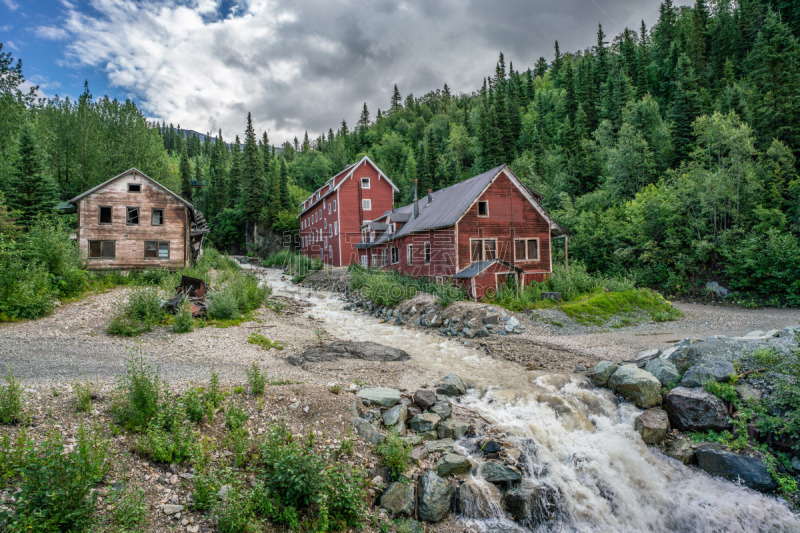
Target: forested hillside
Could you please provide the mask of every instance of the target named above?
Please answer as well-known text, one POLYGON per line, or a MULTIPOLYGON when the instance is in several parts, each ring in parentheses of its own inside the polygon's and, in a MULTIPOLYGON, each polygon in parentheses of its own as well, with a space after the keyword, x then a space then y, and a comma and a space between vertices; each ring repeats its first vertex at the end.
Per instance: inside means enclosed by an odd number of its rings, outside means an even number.
MULTIPOLYGON (((315 138, 287 143, 276 153, 265 133, 259 135, 249 118, 244 136, 203 142, 171 125, 148 123, 133 103, 93 98, 87 87, 77 102, 55 98, 38 102, 33 93, 21 93, 22 69, 0 48, 0 190, 23 226, 38 212, 134 166, 194 201, 211 221, 213 242, 224 247, 242 246, 246 228, 257 222, 279 231, 296 229, 297 202, 361 155, 368 154, 400 187, 399 204, 411 200, 413 179, 419 179, 421 189, 445 187, 506 161, 523 181, 546 196, 545 206, 559 223, 571 230, 570 256, 605 274, 630 273, 641 283, 671 294, 703 294, 706 281, 715 280, 745 295, 745 300, 800 305, 800 181, 797 176, 800 146, 800 4, 786 0, 699 1, 692 7, 675 8, 669 1, 662 4, 658 24, 607 37, 601 28, 585 41, 595 44, 581 51, 561 51, 556 41, 553 56, 520 67, 501 54, 494 70, 472 94, 453 94, 447 86, 419 97, 395 89, 386 109, 371 113, 365 104, 356 124, 342 123, 315 138)), ((0 204, 0 231, 9 218, 0 204)))

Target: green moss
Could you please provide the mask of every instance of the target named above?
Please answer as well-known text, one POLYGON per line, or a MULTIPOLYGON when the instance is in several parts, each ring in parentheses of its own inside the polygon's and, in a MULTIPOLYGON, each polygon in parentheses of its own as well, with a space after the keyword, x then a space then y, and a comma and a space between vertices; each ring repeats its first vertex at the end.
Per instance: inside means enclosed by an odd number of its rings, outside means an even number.
POLYGON ((676 320, 682 316, 681 312, 676 309, 658 293, 649 289, 634 289, 616 292, 596 292, 584 295, 572 301, 560 305, 560 309, 573 319, 582 324, 588 324, 601 325, 613 318, 618 316, 632 324, 639 315, 647 315, 654 320, 656 316, 661 320, 676 320))

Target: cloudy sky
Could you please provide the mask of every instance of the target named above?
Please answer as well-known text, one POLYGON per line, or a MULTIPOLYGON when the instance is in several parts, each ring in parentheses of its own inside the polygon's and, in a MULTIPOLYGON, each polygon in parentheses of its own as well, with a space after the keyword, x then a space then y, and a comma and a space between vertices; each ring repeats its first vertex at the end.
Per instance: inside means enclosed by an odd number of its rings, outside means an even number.
POLYGON ((558 38, 562 51, 583 49, 593 44, 598 22, 611 37, 627 26, 637 29, 643 18, 649 27, 657 21, 660 0, 162 0, 0 0, 0 43, 22 61, 26 77, 39 84, 44 95, 78 96, 86 79, 93 94, 133 99, 147 116, 201 132, 222 130, 227 140, 243 131, 247 112, 251 110, 257 131, 267 130, 271 141, 278 144, 308 130, 311 137, 338 126, 343 118, 353 125, 366 101, 373 117, 378 108, 386 109, 394 83, 404 96, 411 92, 418 96, 447 84, 456 92, 475 90, 492 71, 500 50, 520 71, 533 65, 539 55, 551 59, 553 42, 558 38))

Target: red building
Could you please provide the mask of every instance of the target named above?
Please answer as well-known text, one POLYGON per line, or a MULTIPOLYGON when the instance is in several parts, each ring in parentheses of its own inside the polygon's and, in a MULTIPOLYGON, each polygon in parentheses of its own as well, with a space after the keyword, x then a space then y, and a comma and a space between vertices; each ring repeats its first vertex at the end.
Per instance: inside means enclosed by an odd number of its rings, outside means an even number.
POLYGON ((359 261, 356 247, 361 239, 361 226, 393 208, 393 195, 398 189, 389 179, 366 155, 357 163, 349 166, 331 178, 301 204, 300 225, 301 251, 311 257, 318 257, 328 266, 346 266, 359 261))
POLYGON ((551 219, 539 203, 543 196, 524 186, 507 165, 502 165, 455 185, 433 192, 407 206, 389 211, 362 225, 362 238, 356 247, 359 253, 359 261, 366 266, 391 269, 407 274, 441 280, 449 278, 462 285, 474 298, 482 298, 487 290, 496 290, 511 275, 521 287, 532 280, 543 281, 552 270, 551 243, 553 238, 568 238, 569 233, 551 219))

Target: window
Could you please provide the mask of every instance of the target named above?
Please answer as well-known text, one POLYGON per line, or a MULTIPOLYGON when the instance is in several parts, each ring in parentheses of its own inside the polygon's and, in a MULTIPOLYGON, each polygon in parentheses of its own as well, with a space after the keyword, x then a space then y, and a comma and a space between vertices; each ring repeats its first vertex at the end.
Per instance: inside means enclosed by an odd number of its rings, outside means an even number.
POLYGON ((129 225, 139 225, 139 207, 126 207, 127 211, 126 224, 129 225))
POLYGON ((145 241, 145 245, 144 258, 169 259, 169 242, 145 241))
POLYGON ((332 205, 330 204, 328 204, 328 214, 330 215, 332 212, 332 205))
POLYGON ((371 200, 369 199, 362 199, 362 209, 365 211, 371 211, 371 200))
POLYGON ((539 239, 515 239, 515 260, 525 260, 534 261, 539 259, 539 239))
POLYGON ((335 199, 333 202, 333 211, 336 212, 337 205, 337 201, 335 199))
POLYGON ((89 248, 89 252, 88 257, 91 259, 115 259, 115 240, 107 241, 91 240, 88 242, 89 248))
POLYGON ((497 245, 495 239, 470 239, 471 255, 471 261, 474 262, 486 260, 488 261, 496 259, 497 255, 496 250, 497 245))
POLYGON ((370 189, 370 178, 361 178, 361 188, 364 189, 370 189))
POLYGON ((486 201, 479 201, 478 204, 478 216, 481 217, 487 217, 489 216, 488 207, 488 202, 486 201))
POLYGON ((128 183, 128 192, 131 193, 140 193, 141 191, 141 184, 135 183, 128 183))
POLYGON ((330 226, 329 227, 329 237, 333 237, 333 230, 334 226, 332 225, 330 226))
POLYGON ((160 226, 164 224, 164 209, 158 208, 153 208, 151 218, 151 225, 156 226, 160 226))
POLYGON ((407 244, 407 265, 412 265, 413 263, 413 245, 409 244, 408 246, 407 244))
POLYGON ((380 253, 381 259, 381 266, 386 266, 387 264, 387 251, 384 247, 384 249, 382 249, 380 253))
POLYGON ((334 235, 338 235, 338 222, 334 222, 334 235))
POLYGON ((327 228, 328 227, 327 220, 326 218, 323 222, 324 222, 324 228, 327 228))
POLYGON ((372 254, 372 265, 373 267, 377 267, 378 265, 378 255, 376 254, 372 254))
POLYGON ((391 264, 395 264, 399 263, 399 248, 397 247, 392 247, 391 250, 391 264))
POLYGON ((425 242, 424 245, 424 263, 426 264, 430 264, 431 262, 431 243, 429 242, 425 242))
POLYGON ((112 224, 112 208, 109 206, 99 206, 99 224, 112 224))
POLYGON ((366 268, 368 267, 367 256, 368 255, 362 255, 361 258, 361 265, 366 268))

